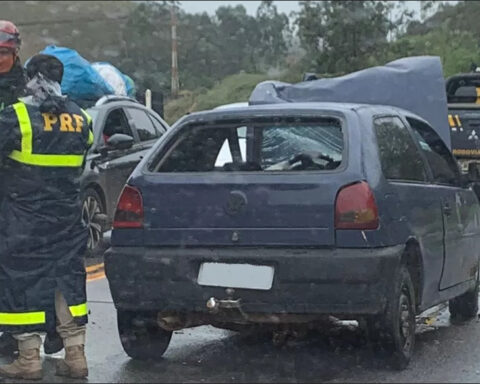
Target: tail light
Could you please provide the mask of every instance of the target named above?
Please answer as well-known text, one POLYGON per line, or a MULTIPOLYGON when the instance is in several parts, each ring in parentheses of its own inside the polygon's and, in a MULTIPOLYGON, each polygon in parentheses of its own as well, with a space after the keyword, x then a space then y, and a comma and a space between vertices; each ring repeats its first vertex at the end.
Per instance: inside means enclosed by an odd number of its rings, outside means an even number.
POLYGON ((113 224, 113 228, 143 228, 143 220, 144 214, 142 197, 140 191, 136 188, 126 185, 123 190, 119 199, 117 206, 113 224))
POLYGON ((377 229, 379 224, 378 210, 373 193, 366 181, 343 187, 338 194, 336 201, 335 224, 336 229, 355 229, 364 230, 377 229))

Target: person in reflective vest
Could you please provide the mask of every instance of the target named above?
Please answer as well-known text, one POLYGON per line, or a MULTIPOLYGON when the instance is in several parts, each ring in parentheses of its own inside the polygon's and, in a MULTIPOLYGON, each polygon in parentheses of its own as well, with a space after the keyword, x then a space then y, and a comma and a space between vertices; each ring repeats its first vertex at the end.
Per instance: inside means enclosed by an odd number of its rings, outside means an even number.
POLYGON ((91 128, 91 119, 85 111, 61 94, 60 85, 63 74, 63 65, 57 58, 47 55, 36 55, 27 64, 27 96, 0 112, 0 166, 5 177, 0 186, 4 197, 0 204, 0 331, 12 333, 18 342, 19 356, 12 364, 0 366, 0 375, 20 379, 39 379, 43 374, 39 350, 41 346, 40 332, 52 332, 55 328, 63 340, 65 348, 65 359, 58 361, 56 375, 78 378, 86 377, 88 373, 84 350, 87 318, 85 256, 87 244, 87 228, 81 217, 81 204, 79 179, 84 167, 86 153, 93 140, 91 128))
MULTIPOLYGON (((0 20, 0 111, 12 104, 18 102, 18 98, 22 96, 26 83, 26 76, 18 55, 21 45, 21 40, 19 30, 12 22, 4 20, 0 20)), ((10 356, 17 352, 17 343, 10 333, 2 333, 0 336, 0 354, 10 356)), ((45 353, 55 353, 64 348, 60 338, 56 332, 52 334, 47 334, 44 344, 44 349, 45 353)), ((2 198, 0 188, 0 201, 2 198)), ((0 179, 4 179, 1 174, 0 179)))

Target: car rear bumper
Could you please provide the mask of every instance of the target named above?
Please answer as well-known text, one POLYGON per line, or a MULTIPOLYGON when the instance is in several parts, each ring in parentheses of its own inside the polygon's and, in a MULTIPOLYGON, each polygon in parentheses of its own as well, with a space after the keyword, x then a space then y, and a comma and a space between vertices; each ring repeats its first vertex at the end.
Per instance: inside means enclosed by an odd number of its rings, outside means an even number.
POLYGON ((127 310, 155 310, 164 312, 207 313, 206 303, 212 297, 220 300, 240 298, 243 312, 248 313, 273 313, 351 315, 376 314, 384 310, 387 293, 399 264, 404 246, 364 249, 341 249, 213 248, 152 248, 112 247, 105 253, 105 269, 116 308, 127 310), (247 263, 274 266, 275 272, 272 288, 267 291, 243 289, 235 289, 234 294, 229 297, 225 288, 200 286, 196 283, 201 262, 213 262, 228 263, 247 263))

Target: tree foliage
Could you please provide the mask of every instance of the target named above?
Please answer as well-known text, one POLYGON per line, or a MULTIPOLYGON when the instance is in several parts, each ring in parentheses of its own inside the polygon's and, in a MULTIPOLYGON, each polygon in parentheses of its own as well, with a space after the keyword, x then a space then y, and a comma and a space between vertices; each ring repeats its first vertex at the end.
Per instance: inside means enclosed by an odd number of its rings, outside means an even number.
POLYGON ((306 58, 316 71, 334 73, 358 70, 363 67, 377 63, 385 57, 389 47, 389 40, 397 36, 402 27, 408 22, 412 16, 399 2, 379 1, 305 1, 301 2, 301 8, 296 17, 296 22, 301 43, 307 53, 306 58), (397 11, 394 19, 393 10, 397 11))
MULTIPOLYGON (((259 7, 257 16, 248 15, 243 5, 219 7, 213 17, 206 14, 188 14, 177 7, 178 25, 177 29, 178 49, 178 60, 181 88, 193 89, 201 87, 209 88, 225 77, 242 71, 251 72, 265 71, 271 66, 282 67, 288 47, 284 36, 288 31, 288 17, 280 13, 271 1, 263 1, 259 7)), ((124 30, 123 37, 125 42, 124 53, 117 64, 125 71, 131 73, 143 84, 154 82, 163 89, 168 89, 171 70, 171 29, 170 2, 141 2, 131 14, 124 30)))
POLYGON ((473 62, 480 66, 480 2, 472 1, 447 2, 423 1, 416 19, 404 2, 363 0, 353 1, 301 1, 299 9, 290 19, 277 9, 278 2, 265 0, 260 5, 255 15, 248 14, 243 6, 219 6, 215 14, 190 14, 182 10, 182 2, 162 1, 118 2, 112 3, 101 1, 90 2, 86 7, 67 2, 19 2, 7 1, 2 3, 2 16, 19 23, 24 43, 21 54, 24 59, 51 43, 75 49, 90 61, 108 61, 117 66, 135 80, 139 89, 147 87, 161 88, 168 96, 171 80, 171 5, 175 3, 178 20, 178 62, 181 89, 194 91, 199 94, 218 85, 222 79, 242 72, 262 74, 266 76, 299 81, 303 72, 314 71, 323 76, 338 75, 374 65, 381 65, 392 59, 414 55, 437 55, 441 57, 446 75, 469 70, 473 62))

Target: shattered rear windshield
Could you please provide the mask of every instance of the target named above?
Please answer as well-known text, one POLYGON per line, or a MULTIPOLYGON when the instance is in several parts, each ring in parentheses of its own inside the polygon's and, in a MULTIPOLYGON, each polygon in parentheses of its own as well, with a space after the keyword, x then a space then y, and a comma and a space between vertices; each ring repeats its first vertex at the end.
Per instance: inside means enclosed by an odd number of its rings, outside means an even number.
POLYGON ((152 169, 157 172, 202 172, 269 171, 273 172, 290 171, 325 171, 337 169, 342 162, 344 149, 344 134, 340 120, 330 119, 305 120, 286 120, 273 122, 203 126, 197 127, 191 126, 171 143, 166 153, 152 169))

